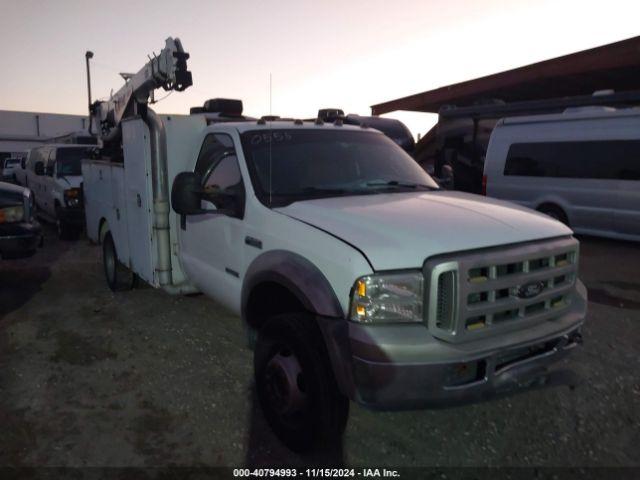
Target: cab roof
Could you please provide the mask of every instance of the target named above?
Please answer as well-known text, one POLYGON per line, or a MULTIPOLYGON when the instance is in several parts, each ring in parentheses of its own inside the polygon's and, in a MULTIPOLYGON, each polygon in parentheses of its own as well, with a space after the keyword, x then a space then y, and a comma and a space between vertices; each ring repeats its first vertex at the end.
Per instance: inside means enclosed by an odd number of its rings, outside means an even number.
POLYGON ((253 120, 249 121, 239 121, 237 122, 229 121, 217 123, 211 123, 208 127, 228 127, 236 129, 240 134, 248 131, 265 130, 281 130, 285 129, 292 130, 311 130, 352 131, 371 132, 382 133, 373 128, 342 124, 339 122, 325 122, 321 123, 313 121, 291 120, 276 120, 272 121, 253 120))

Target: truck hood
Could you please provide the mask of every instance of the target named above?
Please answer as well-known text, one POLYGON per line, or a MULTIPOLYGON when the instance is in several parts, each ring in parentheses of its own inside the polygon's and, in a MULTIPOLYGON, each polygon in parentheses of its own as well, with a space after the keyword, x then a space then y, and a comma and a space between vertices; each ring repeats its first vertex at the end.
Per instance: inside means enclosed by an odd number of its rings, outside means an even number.
POLYGON ((23 205, 23 198, 28 190, 19 186, 4 182, 0 182, 0 207, 19 205, 23 205))
POLYGON ((384 194, 320 199, 296 202, 276 211, 325 231, 352 245, 363 253, 375 270, 385 270, 407 268, 420 268, 425 260, 434 255, 568 235, 572 234, 571 230, 563 224, 535 211, 510 203, 467 193, 446 191, 384 194))

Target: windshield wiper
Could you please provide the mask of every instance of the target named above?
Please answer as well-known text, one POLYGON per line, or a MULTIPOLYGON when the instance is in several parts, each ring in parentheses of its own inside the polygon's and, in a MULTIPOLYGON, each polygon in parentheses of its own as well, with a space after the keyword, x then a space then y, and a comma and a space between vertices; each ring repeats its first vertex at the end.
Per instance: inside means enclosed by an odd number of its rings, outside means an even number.
POLYGON ((319 194, 319 195, 330 194, 345 194, 349 191, 341 188, 332 188, 310 187, 306 187, 297 192, 273 192, 272 194, 273 196, 294 197, 319 194))
POLYGON ((340 194, 348 192, 344 188, 316 187, 311 186, 301 189, 301 193, 305 194, 308 193, 314 194, 316 193, 323 194, 327 193, 330 194, 335 193, 340 194))
POLYGON ((393 187, 408 188, 415 189, 422 188, 430 190, 437 190, 437 188, 435 187, 423 184, 406 182, 402 182, 395 180, 389 180, 391 181, 369 182, 366 185, 369 187, 393 187))

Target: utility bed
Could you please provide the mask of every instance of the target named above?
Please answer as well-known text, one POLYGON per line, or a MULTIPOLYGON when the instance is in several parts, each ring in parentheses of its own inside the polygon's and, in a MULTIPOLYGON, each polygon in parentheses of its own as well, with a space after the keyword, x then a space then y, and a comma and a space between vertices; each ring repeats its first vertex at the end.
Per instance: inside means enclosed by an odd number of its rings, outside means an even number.
MULTIPOLYGON (((136 117, 122 121, 123 150, 124 158, 123 163, 100 160, 84 160, 82 167, 87 235, 94 242, 101 243, 107 225, 119 250, 118 255, 119 260, 152 286, 159 287, 157 252, 157 236, 153 224, 154 214, 152 188, 152 167, 149 129, 141 118, 136 117)), ((174 176, 184 169, 184 162, 193 154, 191 150, 199 145, 199 140, 207 123, 204 115, 181 116, 177 115, 160 115, 167 138, 168 185, 172 184, 174 176)), ((178 220, 174 212, 170 212, 169 219, 171 250, 172 280, 174 285, 186 282, 176 253, 177 238, 176 228, 178 220)))

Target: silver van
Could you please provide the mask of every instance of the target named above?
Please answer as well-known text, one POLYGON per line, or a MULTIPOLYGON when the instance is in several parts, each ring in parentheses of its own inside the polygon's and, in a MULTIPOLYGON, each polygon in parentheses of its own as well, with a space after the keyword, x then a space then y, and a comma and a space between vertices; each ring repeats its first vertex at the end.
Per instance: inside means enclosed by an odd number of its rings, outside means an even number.
POLYGON ((577 233, 640 241, 640 109, 632 108, 618 110, 606 107, 585 107, 567 110, 563 113, 501 119, 491 135, 484 166, 483 186, 488 196, 509 200, 545 213, 567 224, 577 233))

